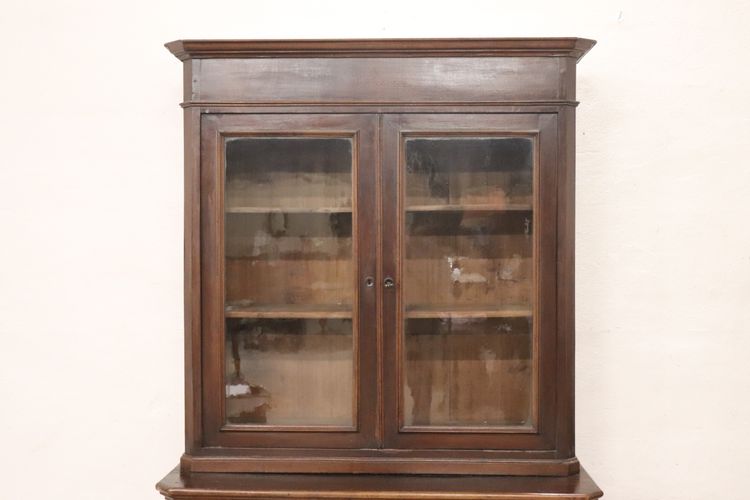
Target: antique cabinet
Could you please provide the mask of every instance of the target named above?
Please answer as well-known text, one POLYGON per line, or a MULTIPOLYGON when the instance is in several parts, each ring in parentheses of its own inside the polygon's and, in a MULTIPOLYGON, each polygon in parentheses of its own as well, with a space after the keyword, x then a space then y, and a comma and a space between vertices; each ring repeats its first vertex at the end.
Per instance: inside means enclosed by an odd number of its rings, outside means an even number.
POLYGON ((596 498, 602 494, 581 468, 574 454, 574 128, 576 63, 595 43, 584 38, 521 39, 176 41, 166 45, 184 65, 185 173, 186 450, 179 467, 157 485, 163 495, 175 499, 212 498, 596 498))

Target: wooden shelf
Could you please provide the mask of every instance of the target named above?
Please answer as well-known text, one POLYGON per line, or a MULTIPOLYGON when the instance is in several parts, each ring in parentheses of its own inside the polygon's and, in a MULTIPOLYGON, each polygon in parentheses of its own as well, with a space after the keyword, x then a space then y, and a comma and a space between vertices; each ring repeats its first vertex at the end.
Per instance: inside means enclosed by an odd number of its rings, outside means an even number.
MULTIPOLYGON (((510 212, 519 212, 532 211, 533 207, 529 204, 433 204, 413 205, 405 207, 407 212, 440 212, 463 211, 487 211, 510 212)), ((288 213, 352 213, 352 207, 282 207, 260 206, 237 206, 235 207, 225 207, 225 213, 240 214, 288 213)))
POLYGON ((333 213, 352 213, 352 207, 294 207, 244 206, 238 207, 225 207, 225 213, 238 214, 254 214, 277 213, 301 213, 299 214, 316 213, 324 214, 333 213))
POLYGON ((461 211, 496 211, 500 212, 525 211, 533 211, 533 206, 526 204, 433 204, 429 205, 414 205, 406 207, 406 212, 438 212, 461 211))
POLYGON ((288 319, 309 318, 334 319, 334 318, 345 319, 352 318, 352 306, 348 305, 264 305, 242 306, 234 306, 230 305, 225 308, 225 317, 228 318, 288 319))
POLYGON ((415 305, 411 306, 407 306, 405 314, 407 319, 428 319, 451 318, 506 318, 531 317, 533 313, 529 305, 505 305, 495 306, 491 305, 485 306, 480 305, 458 306, 450 306, 415 305))

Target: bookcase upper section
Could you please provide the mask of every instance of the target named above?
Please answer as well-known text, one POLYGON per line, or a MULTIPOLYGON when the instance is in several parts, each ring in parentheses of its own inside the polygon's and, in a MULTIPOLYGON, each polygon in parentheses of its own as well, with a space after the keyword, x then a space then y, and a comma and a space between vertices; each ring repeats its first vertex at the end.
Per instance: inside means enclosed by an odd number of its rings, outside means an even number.
POLYGON ((575 65, 596 43, 592 40, 577 38, 495 38, 491 39, 369 39, 347 40, 180 40, 167 43, 166 47, 184 63, 184 106, 261 105, 339 105, 392 106, 415 105, 575 105, 575 65))

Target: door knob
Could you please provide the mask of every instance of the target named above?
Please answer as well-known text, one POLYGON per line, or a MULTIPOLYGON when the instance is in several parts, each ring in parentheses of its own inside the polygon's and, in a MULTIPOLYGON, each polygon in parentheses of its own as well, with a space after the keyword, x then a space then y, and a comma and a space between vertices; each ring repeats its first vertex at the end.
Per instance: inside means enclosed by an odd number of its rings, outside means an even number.
POLYGON ((393 278, 389 277, 386 277, 384 280, 384 287, 387 288, 392 288, 395 286, 395 282, 393 278))

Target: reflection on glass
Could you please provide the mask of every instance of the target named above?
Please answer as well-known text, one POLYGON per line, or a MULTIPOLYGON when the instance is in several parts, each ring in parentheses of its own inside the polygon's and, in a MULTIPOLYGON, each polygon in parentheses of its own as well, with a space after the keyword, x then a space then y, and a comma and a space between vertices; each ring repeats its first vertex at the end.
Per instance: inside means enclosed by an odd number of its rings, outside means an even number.
POLYGON ((352 424, 353 363, 352 340, 352 322, 348 319, 243 319, 227 319, 226 363, 226 406, 227 422, 234 424, 316 425, 333 425, 348 426, 352 424))
POLYGON ((405 195, 404 330, 406 379, 402 394, 404 426, 445 426, 458 427, 527 426, 532 424, 533 390, 532 336, 533 278, 533 144, 531 139, 519 137, 476 138, 472 137, 412 138, 406 141, 405 195))
POLYGON ((449 208, 452 204, 458 208, 465 205, 499 208, 529 208, 532 201, 532 144, 529 138, 427 138, 406 140, 406 193, 409 205, 417 208, 421 205, 438 208, 449 208))
POLYGON ((407 319, 406 352, 406 382, 405 405, 406 425, 478 426, 528 425, 530 419, 531 365, 530 320, 526 318, 474 318, 407 319))
POLYGON ((347 138, 288 138, 238 138, 228 139, 226 145, 226 161, 227 179, 225 195, 226 212, 239 212, 257 210, 262 212, 270 208, 285 211, 297 209, 305 211, 320 211, 352 208, 352 140, 347 138))
POLYGON ((354 267, 352 251, 352 140, 345 138, 243 137, 226 141, 225 222, 226 415, 228 423, 283 426, 353 426, 353 291, 354 267))
POLYGON ((352 250, 352 217, 350 212, 333 214, 321 213, 297 213, 227 214, 225 226, 226 284, 226 303, 229 311, 251 308, 277 307, 336 306, 351 312, 353 271, 352 250))

